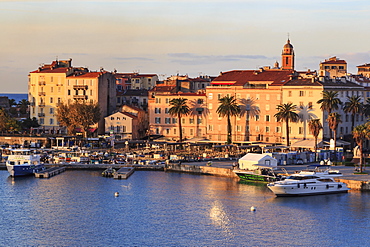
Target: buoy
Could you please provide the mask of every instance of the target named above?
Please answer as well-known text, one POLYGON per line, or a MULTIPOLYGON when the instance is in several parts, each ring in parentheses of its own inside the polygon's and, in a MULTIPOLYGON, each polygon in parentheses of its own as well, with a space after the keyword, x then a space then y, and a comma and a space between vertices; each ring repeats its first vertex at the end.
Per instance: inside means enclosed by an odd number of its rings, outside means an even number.
POLYGON ((250 209, 250 211, 256 211, 256 207, 252 206, 250 209))
POLYGON ((115 192, 115 197, 118 197, 119 196, 119 192, 115 192))

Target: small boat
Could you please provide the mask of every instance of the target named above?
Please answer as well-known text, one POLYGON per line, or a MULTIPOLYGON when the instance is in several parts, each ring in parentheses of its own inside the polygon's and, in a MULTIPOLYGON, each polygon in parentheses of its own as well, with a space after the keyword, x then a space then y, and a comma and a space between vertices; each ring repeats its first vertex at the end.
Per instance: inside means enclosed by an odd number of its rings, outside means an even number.
POLYGON ((284 178, 284 176, 287 174, 285 170, 285 172, 279 173, 275 170, 270 167, 261 166, 257 166, 257 168, 253 170, 245 170, 247 169, 241 170, 234 170, 234 173, 243 181, 249 181, 266 182, 270 182, 279 181, 284 178))
POLYGON ((107 169, 102 172, 102 176, 107 177, 113 177, 113 174, 117 171, 112 167, 108 167, 107 169))
POLYGON ((316 174, 302 174, 298 173, 287 177, 287 178, 281 181, 272 182, 267 185, 270 190, 278 197, 287 196, 303 196, 323 194, 343 193, 348 192, 349 189, 345 183, 341 182, 335 182, 334 178, 326 175, 320 176, 316 174))
POLYGON ((10 151, 10 153, 6 162, 6 165, 7 169, 11 176, 15 177, 17 176, 21 176, 32 175, 45 169, 44 164, 40 162, 40 155, 32 153, 32 151, 27 149, 15 149, 10 151))

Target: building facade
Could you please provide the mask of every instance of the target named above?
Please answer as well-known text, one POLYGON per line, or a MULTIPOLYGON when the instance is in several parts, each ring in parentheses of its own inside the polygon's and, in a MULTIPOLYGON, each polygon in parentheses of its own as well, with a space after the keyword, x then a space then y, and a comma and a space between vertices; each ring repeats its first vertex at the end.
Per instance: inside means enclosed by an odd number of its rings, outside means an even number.
POLYGON ((28 99, 30 103, 30 118, 36 117, 41 127, 47 130, 51 130, 57 132, 63 131, 65 129, 60 127, 56 117, 56 110, 60 103, 68 104, 77 101, 83 101, 87 102, 98 103, 101 110, 102 118, 98 125, 98 133, 104 133, 104 117, 110 114, 116 108, 116 92, 115 79, 112 73, 102 70, 98 72, 92 72, 85 68, 72 67, 72 59, 69 60, 55 61, 48 65, 40 66, 37 70, 30 72, 29 76, 28 91, 28 99))

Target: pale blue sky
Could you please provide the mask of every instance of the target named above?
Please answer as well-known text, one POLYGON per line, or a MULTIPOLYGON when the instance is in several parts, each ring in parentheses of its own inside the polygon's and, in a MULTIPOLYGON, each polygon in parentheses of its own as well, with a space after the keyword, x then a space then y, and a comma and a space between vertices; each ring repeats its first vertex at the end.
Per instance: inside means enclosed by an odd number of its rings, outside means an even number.
POLYGON ((276 60, 280 62, 281 51, 289 32, 296 56, 296 69, 301 70, 306 69, 317 70, 320 62, 331 56, 336 56, 347 61, 350 73, 357 73, 356 65, 370 63, 369 33, 370 19, 370 1, 366 0, 353 1, 317 0, 267 0, 223 1, 189 0, 185 1, 80 1, 0 1, 0 28, 1 32, 0 47, 0 93, 27 92, 27 75, 43 63, 48 64, 57 57, 62 60, 72 58, 74 66, 85 66, 92 70, 98 70, 102 67, 109 71, 129 72, 154 73, 164 76, 168 76, 180 73, 195 77, 201 73, 205 75, 218 75, 220 71, 239 69, 253 69, 263 66, 272 66, 276 60))

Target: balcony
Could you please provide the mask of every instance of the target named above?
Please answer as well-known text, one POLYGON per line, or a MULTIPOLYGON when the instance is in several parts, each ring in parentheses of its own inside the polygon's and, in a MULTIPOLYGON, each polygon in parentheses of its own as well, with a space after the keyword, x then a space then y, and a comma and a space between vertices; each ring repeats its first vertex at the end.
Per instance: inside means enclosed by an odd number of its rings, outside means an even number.
POLYGON ((43 86, 47 84, 46 83, 45 81, 39 81, 38 85, 39 83, 39 86, 43 86))
POLYGON ((39 107, 45 107, 45 103, 41 103, 40 102, 39 107))
POLYGON ((87 100, 88 96, 86 95, 75 95, 74 94, 73 99, 78 100, 87 100))
POLYGON ((41 96, 45 96, 47 94, 44 92, 39 92, 38 95, 41 96))
POLYGON ((73 89, 76 90, 87 90, 88 89, 88 85, 73 85, 73 89))
POLYGON ((38 113, 38 117, 45 117, 45 113, 38 113))

